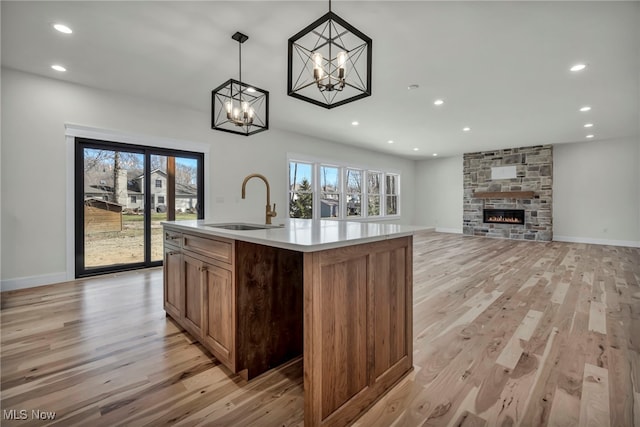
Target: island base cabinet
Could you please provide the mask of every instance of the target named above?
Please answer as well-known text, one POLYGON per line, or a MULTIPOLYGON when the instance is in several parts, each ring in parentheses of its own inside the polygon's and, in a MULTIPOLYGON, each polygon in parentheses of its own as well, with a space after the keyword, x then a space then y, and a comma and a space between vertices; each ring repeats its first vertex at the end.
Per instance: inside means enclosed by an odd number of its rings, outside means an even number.
POLYGON ((181 272, 182 254, 179 248, 167 245, 164 249, 163 275, 164 297, 164 308, 167 315, 175 319, 180 319, 182 315, 182 280, 181 272))
POLYGON ((305 400, 305 426, 341 426, 350 424, 412 369, 412 237, 403 237, 384 241, 304 254, 304 378, 305 400))
POLYGON ((204 309, 204 292, 205 286, 204 281, 206 273, 206 267, 204 262, 188 255, 183 254, 182 258, 184 277, 184 309, 182 319, 184 328, 196 339, 202 339, 203 335, 204 309))
POLYGON ((236 362, 234 357, 235 339, 234 329, 235 309, 235 295, 233 283, 233 273, 229 270, 216 265, 208 264, 206 268, 205 279, 205 318, 203 334, 203 344, 210 351, 225 365, 235 372, 236 368, 236 362))
POLYGON ((188 233, 177 234, 169 229, 166 233, 164 274, 165 286, 164 306, 167 313, 230 370, 246 379, 250 379, 293 358, 300 356, 303 350, 302 319, 302 254, 294 251, 245 242, 188 233))

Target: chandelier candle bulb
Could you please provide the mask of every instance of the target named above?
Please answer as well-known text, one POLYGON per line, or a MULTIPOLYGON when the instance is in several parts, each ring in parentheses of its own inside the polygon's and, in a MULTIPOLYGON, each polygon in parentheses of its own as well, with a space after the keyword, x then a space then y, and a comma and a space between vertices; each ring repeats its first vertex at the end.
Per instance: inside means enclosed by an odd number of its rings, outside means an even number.
POLYGON ((343 51, 338 53, 337 57, 338 71, 338 76, 341 81, 342 85, 344 85, 345 71, 347 59, 348 57, 346 52, 343 51))

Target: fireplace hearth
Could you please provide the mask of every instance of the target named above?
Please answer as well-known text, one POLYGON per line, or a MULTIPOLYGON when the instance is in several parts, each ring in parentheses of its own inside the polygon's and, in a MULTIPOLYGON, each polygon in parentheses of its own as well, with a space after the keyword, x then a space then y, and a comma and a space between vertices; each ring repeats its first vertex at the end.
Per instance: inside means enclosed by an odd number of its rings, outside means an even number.
POLYGON ((510 224, 523 225, 525 221, 525 214, 524 210, 520 209, 483 209, 483 222, 487 223, 510 224))

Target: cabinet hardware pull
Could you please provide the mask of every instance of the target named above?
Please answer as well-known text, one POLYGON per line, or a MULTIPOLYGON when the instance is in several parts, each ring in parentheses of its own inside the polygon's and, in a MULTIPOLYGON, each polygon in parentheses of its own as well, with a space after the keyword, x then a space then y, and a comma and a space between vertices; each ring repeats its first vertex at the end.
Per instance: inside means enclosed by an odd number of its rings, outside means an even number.
POLYGON ((179 236, 175 235, 168 235, 167 233, 167 240, 175 240, 179 238, 179 236))

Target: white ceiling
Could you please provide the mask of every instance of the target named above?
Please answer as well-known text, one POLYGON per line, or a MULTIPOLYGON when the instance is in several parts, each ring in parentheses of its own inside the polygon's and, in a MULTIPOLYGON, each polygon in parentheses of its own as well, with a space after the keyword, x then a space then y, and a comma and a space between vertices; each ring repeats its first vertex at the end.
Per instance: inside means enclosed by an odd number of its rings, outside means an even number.
POLYGON ((270 92, 270 126, 411 158, 425 158, 437 153, 441 156, 498 148, 583 141, 590 132, 599 140, 639 136, 640 64, 640 2, 523 2, 333 1, 333 11, 373 39, 373 96, 329 110, 286 96, 288 38, 328 11, 328 1, 305 1, 113 2, 77 1, 65 2, 2 1, 2 66, 49 77, 184 106, 209 113, 211 90, 232 77, 237 78, 238 46, 230 37, 237 30, 251 37, 243 46, 243 80, 270 92), (51 26, 60 21, 75 30, 71 36, 58 33, 51 26), (576 74, 568 69, 577 62, 587 63, 587 69, 576 74), (69 70, 63 74, 50 69, 52 63, 61 63, 69 70), (577 111, 586 104, 593 107, 587 114, 577 111), (441 97, 446 103, 437 108, 432 101, 441 97), (419 90, 406 90, 409 84, 420 84, 419 90), (584 129, 584 123, 594 123, 593 129, 584 129), (350 124, 355 119, 361 123, 357 128, 350 124), (470 132, 461 132, 464 126, 472 127, 470 132))

